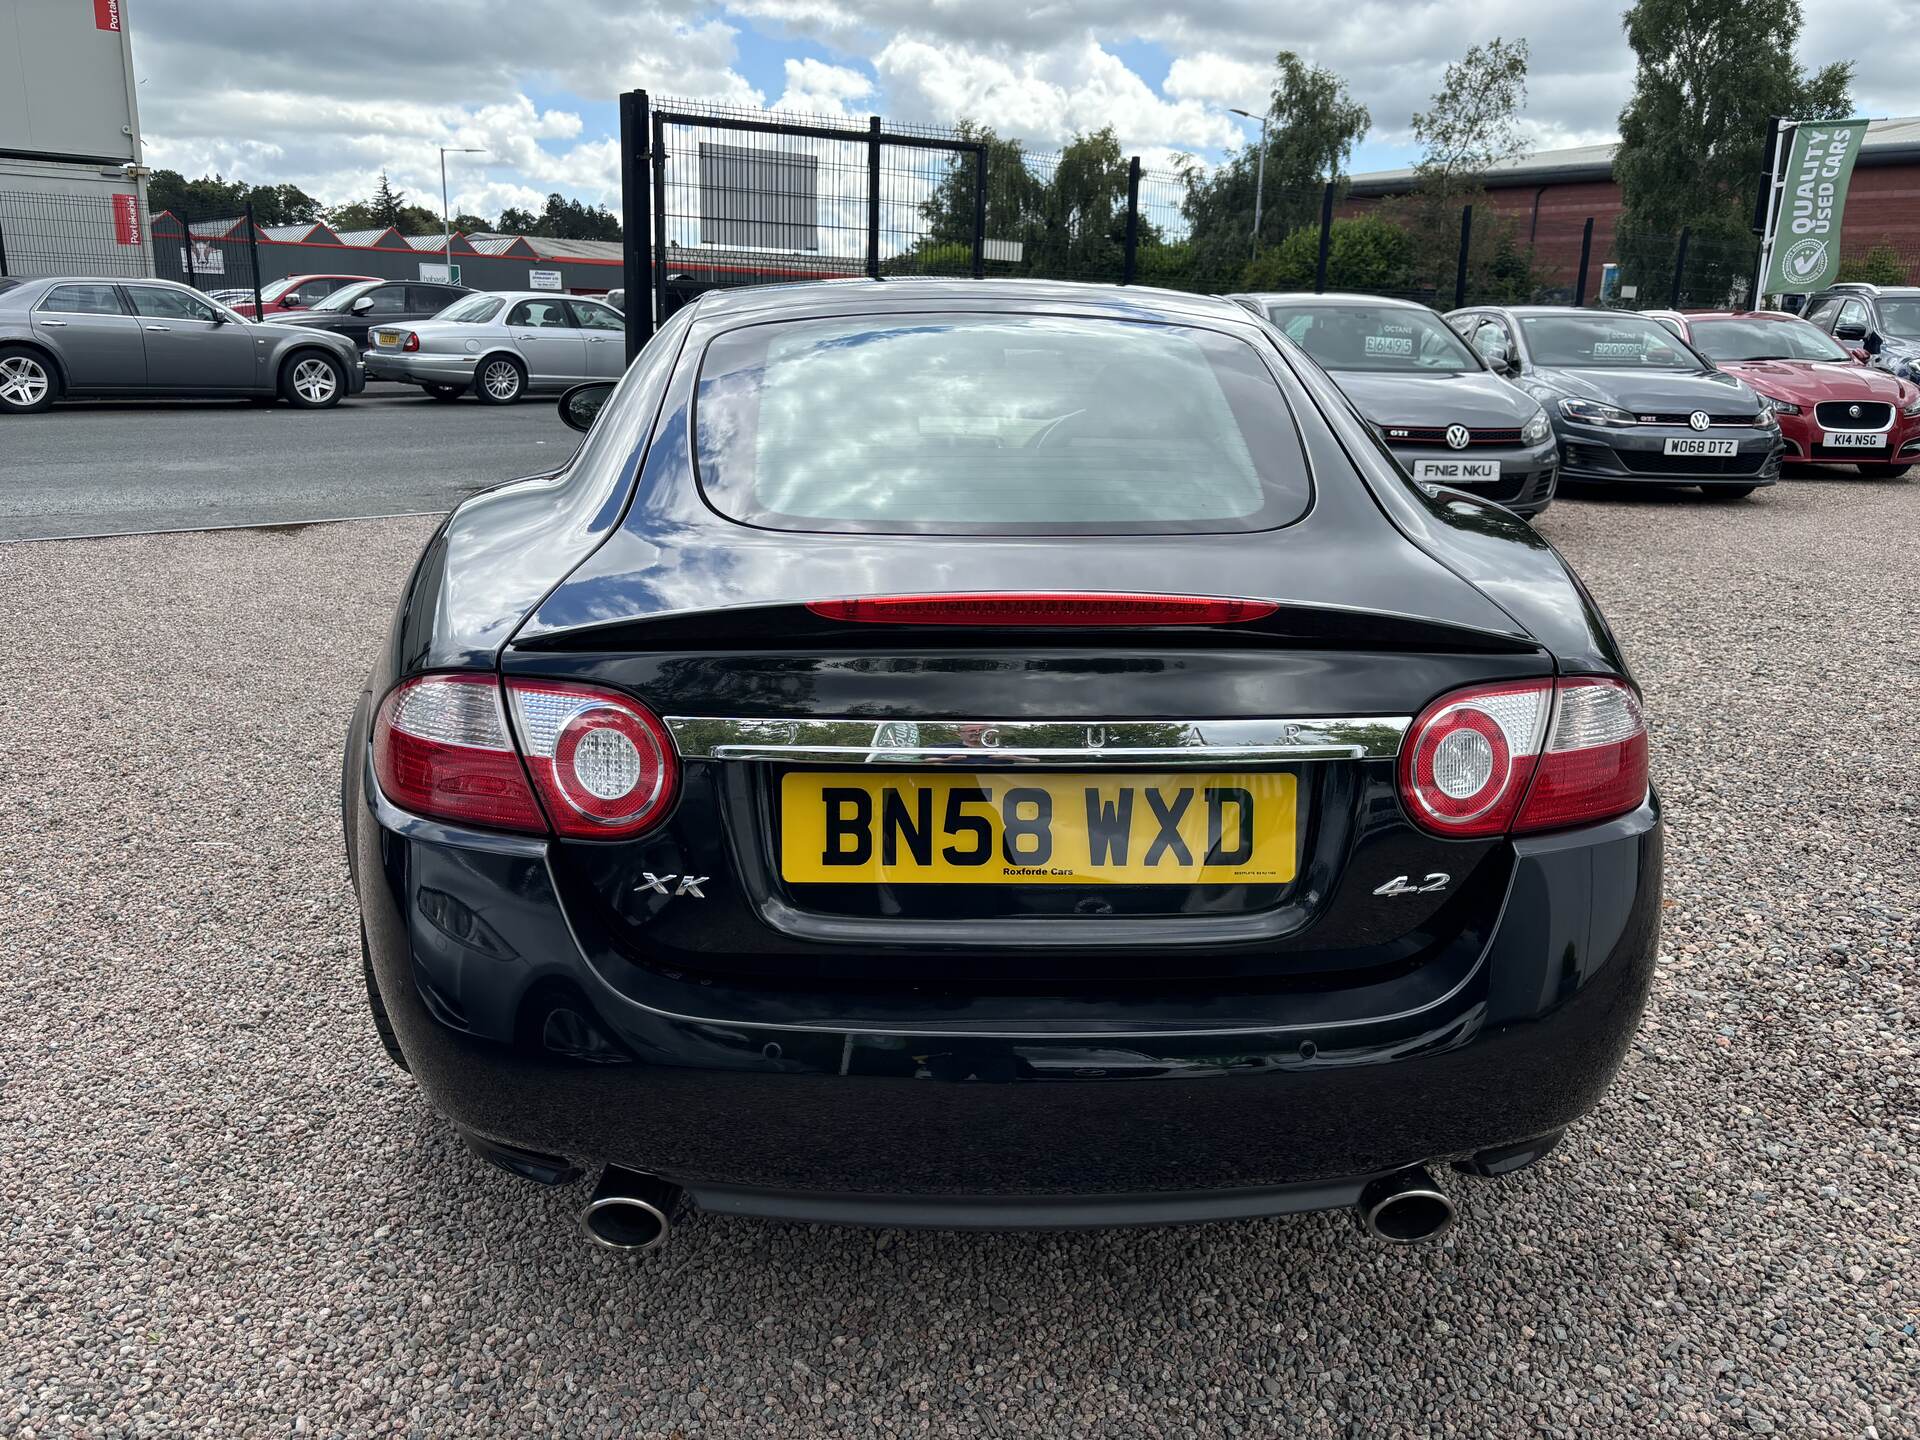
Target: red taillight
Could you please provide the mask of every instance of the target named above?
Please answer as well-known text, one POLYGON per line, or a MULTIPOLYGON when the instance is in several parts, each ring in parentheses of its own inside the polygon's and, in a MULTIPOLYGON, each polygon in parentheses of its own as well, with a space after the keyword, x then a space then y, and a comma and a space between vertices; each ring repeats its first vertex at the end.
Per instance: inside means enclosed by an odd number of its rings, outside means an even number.
POLYGON ((1039 592, 911 595, 811 601, 806 608, 823 618, 864 623, 975 626, 1157 626, 1223 624, 1257 620, 1273 613, 1277 607, 1273 602, 1237 598, 1092 592, 1082 593, 1039 592))
POLYGON ((1591 823, 1636 809, 1648 790, 1648 738, 1640 698, 1623 682, 1601 679, 1572 679, 1558 682, 1553 721, 1534 781, 1514 825, 1515 832, 1534 832, 1591 823))
POLYGON ((1435 701, 1417 719, 1401 751, 1399 774, 1402 800, 1417 825, 1435 835, 1460 838, 1543 831, 1593 823, 1636 808, 1647 792, 1647 737, 1638 697, 1624 682, 1601 679, 1514 682, 1454 692, 1435 701))
POLYGON ((420 815, 522 832, 545 833, 547 826, 507 729, 497 681, 490 675, 439 675, 410 680, 391 691, 380 706, 373 733, 374 767, 382 791, 392 803, 420 815))
POLYGON ((407 332, 400 349, 407 352, 417 352, 420 347, 419 336, 413 332, 407 332))
POLYGON ((490 675, 435 675, 407 681, 390 692, 380 707, 373 734, 374 769, 384 795, 397 806, 424 816, 521 832, 598 839, 627 839, 664 817, 677 789, 678 758, 663 724, 637 701, 612 691, 575 683, 515 679, 507 682, 520 749, 503 710, 500 683, 490 675))
POLYGON ((660 720, 637 701, 615 692, 569 682, 511 679, 507 683, 517 731, 534 781, 555 830, 566 836, 595 839, 630 838, 657 823, 669 810, 677 787, 678 761, 672 742, 660 720))

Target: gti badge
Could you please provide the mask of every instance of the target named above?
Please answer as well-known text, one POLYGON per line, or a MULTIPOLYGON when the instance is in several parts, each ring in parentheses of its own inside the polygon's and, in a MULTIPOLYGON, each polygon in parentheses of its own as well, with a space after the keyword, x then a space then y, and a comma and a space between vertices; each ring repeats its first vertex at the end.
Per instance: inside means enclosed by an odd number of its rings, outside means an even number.
POLYGON ((1706 412, 1696 410, 1689 415, 1688 420, 1690 427, 1697 431, 1703 431, 1710 427, 1710 418, 1706 412))
POLYGON ((642 872, 642 883, 634 888, 641 893, 651 892, 666 896, 688 896, 701 899, 707 898, 699 887, 713 877, 702 875, 656 875, 651 872, 642 872), (676 880, 678 885, 671 890, 667 887, 676 880))
POLYGON ((1470 434, 1467 427, 1458 424, 1448 425, 1444 433, 1445 441, 1450 448, 1457 450, 1466 448, 1470 441, 1470 434))

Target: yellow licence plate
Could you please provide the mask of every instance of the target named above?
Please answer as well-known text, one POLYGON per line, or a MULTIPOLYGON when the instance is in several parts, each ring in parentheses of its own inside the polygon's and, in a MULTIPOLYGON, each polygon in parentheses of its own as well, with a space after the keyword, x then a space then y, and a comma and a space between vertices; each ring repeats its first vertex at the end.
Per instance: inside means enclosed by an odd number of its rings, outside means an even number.
POLYGON ((985 884, 1285 884, 1296 876, 1297 776, 1283 772, 1076 774, 942 771, 924 774, 791 772, 782 777, 780 829, 781 874, 790 883, 985 884))

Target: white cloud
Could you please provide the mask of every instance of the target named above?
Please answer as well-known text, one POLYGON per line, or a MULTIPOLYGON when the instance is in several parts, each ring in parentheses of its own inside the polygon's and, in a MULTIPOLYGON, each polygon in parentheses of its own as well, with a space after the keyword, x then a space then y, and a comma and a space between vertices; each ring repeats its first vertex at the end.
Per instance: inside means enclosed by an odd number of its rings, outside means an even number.
POLYGON ((830 116, 845 116, 847 103, 865 99, 874 92, 874 83, 869 77, 856 70, 828 64, 811 58, 795 59, 784 60, 785 90, 773 108, 785 111, 830 116))

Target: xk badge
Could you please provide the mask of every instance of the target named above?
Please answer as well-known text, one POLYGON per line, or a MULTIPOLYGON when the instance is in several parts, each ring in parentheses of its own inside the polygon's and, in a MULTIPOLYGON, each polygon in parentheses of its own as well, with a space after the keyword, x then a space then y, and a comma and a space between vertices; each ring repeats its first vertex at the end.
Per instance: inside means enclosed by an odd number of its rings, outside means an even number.
POLYGON ((712 877, 704 875, 656 875, 651 872, 642 872, 642 883, 634 888, 641 893, 651 892, 670 897, 689 896, 702 899, 706 898, 700 887, 712 877))

